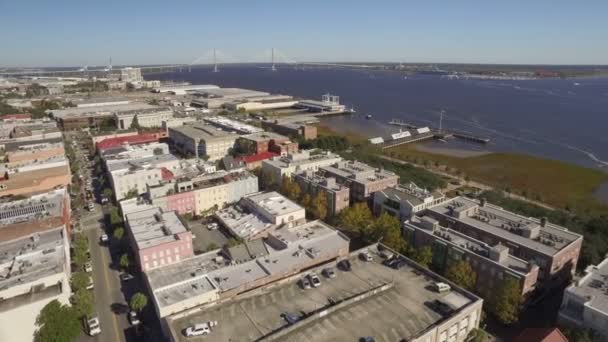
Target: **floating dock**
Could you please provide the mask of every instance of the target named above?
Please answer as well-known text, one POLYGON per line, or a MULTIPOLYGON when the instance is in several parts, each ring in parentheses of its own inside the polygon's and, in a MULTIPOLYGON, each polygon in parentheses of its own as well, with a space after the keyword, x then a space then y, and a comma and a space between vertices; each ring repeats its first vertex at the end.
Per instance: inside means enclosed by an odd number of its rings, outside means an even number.
MULTIPOLYGON (((464 140, 477 143, 486 144, 490 142, 490 138, 477 136, 469 133, 452 130, 443 130, 439 131, 435 130, 432 130, 435 138, 442 139, 446 138, 453 137, 464 140)), ((399 119, 393 119, 387 123, 396 126, 403 127, 409 129, 420 129, 416 126, 399 119)))

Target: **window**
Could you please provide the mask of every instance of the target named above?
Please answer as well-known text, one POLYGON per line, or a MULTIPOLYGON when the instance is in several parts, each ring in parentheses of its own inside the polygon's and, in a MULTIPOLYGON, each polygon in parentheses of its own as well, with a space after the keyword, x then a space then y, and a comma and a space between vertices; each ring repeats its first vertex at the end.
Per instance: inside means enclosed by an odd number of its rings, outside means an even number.
POLYGON ((144 261, 148 261, 148 256, 146 255, 144 255, 144 259, 143 257, 144 261))
POLYGON ((159 255, 162 259, 164 256, 164 251, 161 250, 159 253, 159 255))

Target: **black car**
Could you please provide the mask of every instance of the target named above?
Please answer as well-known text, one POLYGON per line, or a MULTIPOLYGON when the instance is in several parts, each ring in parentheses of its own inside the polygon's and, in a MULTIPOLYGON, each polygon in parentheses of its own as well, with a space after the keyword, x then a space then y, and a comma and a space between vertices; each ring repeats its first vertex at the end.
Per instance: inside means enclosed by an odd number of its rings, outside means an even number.
POLYGON ((345 259, 343 260, 342 260, 337 264, 338 268, 339 268, 344 271, 351 271, 351 264, 349 260, 345 259))

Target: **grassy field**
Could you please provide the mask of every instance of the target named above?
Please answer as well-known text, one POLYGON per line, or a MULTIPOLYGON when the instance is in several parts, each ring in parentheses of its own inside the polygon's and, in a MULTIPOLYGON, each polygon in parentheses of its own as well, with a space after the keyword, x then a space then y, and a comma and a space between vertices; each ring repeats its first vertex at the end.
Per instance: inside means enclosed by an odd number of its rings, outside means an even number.
POLYGON ((491 153, 486 155, 462 158, 453 157, 425 152, 417 151, 414 146, 400 146, 388 150, 386 154, 399 159, 414 161, 421 164, 433 165, 437 163, 451 168, 452 172, 463 174, 473 180, 477 180, 500 189, 505 189, 532 199, 538 200, 560 208, 568 208, 582 213, 587 212, 608 212, 608 206, 603 204, 593 197, 594 190, 601 184, 608 181, 608 174, 598 170, 590 169, 563 162, 516 154, 500 153, 491 153))
MULTIPOLYGON (((476 180, 499 189, 508 190, 532 199, 541 201, 559 208, 570 209, 580 213, 608 213, 608 205, 602 203, 593 196, 594 190, 603 183, 608 181, 608 174, 604 172, 558 161, 517 154, 503 153, 490 153, 485 155, 468 157, 454 157, 426 152, 417 150, 413 145, 404 145, 387 150, 384 154, 397 158, 433 168, 438 166, 442 170, 447 170, 452 173, 468 176, 472 180, 476 180)), ((318 130, 319 135, 343 135, 353 144, 358 144, 366 141, 365 137, 353 132, 342 134, 337 133, 327 126, 319 125, 318 130)))

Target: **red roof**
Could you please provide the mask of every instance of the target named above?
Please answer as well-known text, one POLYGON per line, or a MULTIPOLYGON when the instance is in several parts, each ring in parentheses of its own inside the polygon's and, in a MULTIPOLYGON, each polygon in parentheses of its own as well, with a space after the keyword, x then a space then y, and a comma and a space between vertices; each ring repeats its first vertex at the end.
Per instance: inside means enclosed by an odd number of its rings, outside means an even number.
POLYGON ((137 134, 123 137, 119 137, 106 139, 99 142, 96 145, 98 149, 103 150, 110 148, 118 147, 127 144, 133 145, 149 143, 158 141, 157 135, 153 134, 137 134))
POLYGON ((161 170, 161 176, 162 180, 170 180, 174 178, 174 174, 169 170, 164 167, 162 167, 161 170))
POLYGON ((278 155, 277 153, 269 152, 261 152, 263 153, 256 154, 254 155, 244 156, 239 159, 243 160, 247 165, 247 163, 251 163, 269 159, 273 157, 278 155))
POLYGON ((515 342, 568 342, 568 340, 562 333, 558 328, 527 328, 517 337, 512 341, 515 342))
POLYGON ((0 119, 5 120, 27 120, 31 119, 31 115, 29 114, 10 114, 6 115, 3 115, 0 119))

